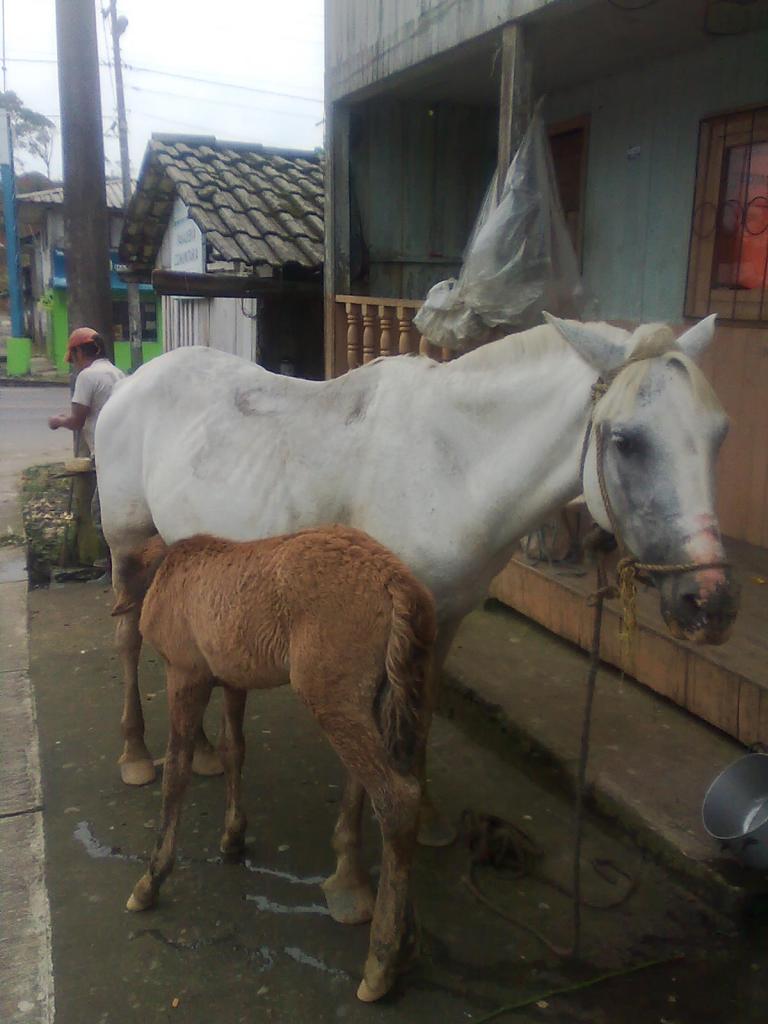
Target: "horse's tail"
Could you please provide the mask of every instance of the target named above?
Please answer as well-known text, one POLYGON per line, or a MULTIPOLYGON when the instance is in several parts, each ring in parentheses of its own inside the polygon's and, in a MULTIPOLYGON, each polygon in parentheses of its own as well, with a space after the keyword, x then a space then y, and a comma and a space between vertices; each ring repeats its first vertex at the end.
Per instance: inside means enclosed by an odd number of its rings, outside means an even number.
POLYGON ((424 741, 428 724, 428 691, 432 669, 432 656, 436 632, 436 617, 434 601, 428 590, 412 577, 395 573, 387 586, 392 605, 392 616, 385 657, 385 673, 377 699, 378 721, 388 752, 400 770, 409 772, 419 743, 424 741))
POLYGON ((114 605, 111 612, 112 617, 122 615, 136 608, 140 608, 158 570, 168 551, 168 547, 159 536, 153 536, 142 548, 119 559, 117 566, 117 585, 114 605))

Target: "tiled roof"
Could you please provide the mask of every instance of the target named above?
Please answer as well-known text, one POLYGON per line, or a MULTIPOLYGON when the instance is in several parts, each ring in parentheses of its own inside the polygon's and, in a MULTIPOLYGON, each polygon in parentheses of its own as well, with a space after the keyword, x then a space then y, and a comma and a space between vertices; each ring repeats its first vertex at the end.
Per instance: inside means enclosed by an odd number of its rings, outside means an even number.
POLYGON ((208 262, 240 263, 247 267, 266 266, 278 268, 292 262, 309 269, 323 265, 323 157, 311 152, 270 149, 254 144, 219 142, 210 137, 154 135, 148 145, 135 191, 126 216, 120 247, 120 259, 135 270, 149 271, 154 265, 176 195, 186 204, 190 216, 206 236, 208 262))
MULTIPOLYGON (((64 187, 63 185, 28 193, 18 194, 16 199, 20 202, 33 203, 44 205, 54 205, 63 203, 64 187)), ((122 184, 120 179, 109 179, 106 183, 107 204, 109 209, 122 210, 123 206, 123 199, 122 184)))

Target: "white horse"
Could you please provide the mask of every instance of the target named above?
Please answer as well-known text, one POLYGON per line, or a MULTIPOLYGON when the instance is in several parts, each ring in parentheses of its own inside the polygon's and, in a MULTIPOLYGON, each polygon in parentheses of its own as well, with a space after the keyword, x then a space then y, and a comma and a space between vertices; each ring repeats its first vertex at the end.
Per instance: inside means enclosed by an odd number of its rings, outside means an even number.
MULTIPOLYGON (((439 625, 437 665, 441 664, 462 618, 485 597, 489 583, 510 557, 519 538, 583 490, 591 515, 607 530, 610 524, 598 485, 594 439, 599 430, 604 440, 604 479, 626 545, 643 561, 706 564, 724 559, 714 504, 714 461, 728 422, 703 374, 692 362, 712 339, 715 318, 709 316, 674 341, 668 328, 648 324, 631 333, 607 324, 558 320, 494 342, 443 365, 421 356, 383 358, 330 381, 314 382, 273 375, 258 366, 207 348, 182 348, 154 360, 120 385, 101 414, 96 431, 97 466, 104 532, 112 553, 115 586, 120 587, 122 559, 157 531, 167 543, 202 532, 230 539, 254 539, 340 522, 362 529, 396 553, 435 594, 439 625), (599 374, 615 370, 645 346, 649 357, 622 368, 594 409, 594 426, 581 476, 582 443, 593 412, 591 390, 599 374)), ((728 569, 710 568, 659 578, 662 609, 673 630, 695 640, 721 643, 736 613, 734 590, 728 569)), ((126 784, 145 784, 155 775, 145 742, 137 670, 141 642, 135 618, 127 614, 116 627, 125 679, 121 773, 126 784)), ((201 732, 195 761, 198 771, 216 770, 215 754, 201 732)), ((431 817, 427 806, 421 838, 428 842, 431 817)))

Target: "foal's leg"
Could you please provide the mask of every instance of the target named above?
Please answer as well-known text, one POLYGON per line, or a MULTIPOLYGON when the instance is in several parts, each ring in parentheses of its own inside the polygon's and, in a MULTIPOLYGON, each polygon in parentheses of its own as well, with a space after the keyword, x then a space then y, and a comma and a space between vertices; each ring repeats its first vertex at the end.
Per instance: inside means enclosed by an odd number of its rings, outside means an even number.
POLYGON ((356 993, 363 1002, 373 1002, 388 992, 407 957, 407 950, 416 944, 415 924, 409 891, 410 874, 416 843, 419 817, 420 785, 415 776, 404 776, 391 769, 370 784, 371 800, 381 828, 383 846, 380 878, 363 978, 356 993))
POLYGON ((363 786, 350 772, 347 776, 338 819, 333 834, 332 845, 337 857, 336 872, 321 885, 330 913, 337 922, 345 924, 358 924, 370 920, 373 914, 375 899, 368 874, 363 868, 360 857, 362 813, 365 794, 363 786))
MULTIPOLYGON (((332 705, 310 702, 310 706, 344 765, 363 785, 370 797, 382 831, 383 851, 381 872, 371 928, 369 950, 358 995, 362 1001, 371 1002, 383 996, 393 985, 408 948, 414 939, 414 921, 409 895, 410 871, 415 848, 419 814, 420 784, 414 775, 400 773, 392 766, 383 740, 368 710, 364 712, 346 707, 341 714, 332 705)), ((342 813, 342 821, 346 811, 351 821, 357 820, 361 803, 357 789, 348 788, 342 813)), ((307 677, 299 682, 292 678, 296 690, 306 697, 312 689, 320 692, 307 677)), ((339 683, 337 692, 344 693, 345 686, 339 683)))
POLYGON ((163 779, 163 799, 161 832, 151 857, 148 872, 137 882, 127 903, 127 910, 136 911, 149 909, 156 904, 160 886, 173 868, 175 857, 176 836, 182 801, 190 776, 194 739, 210 696, 211 682, 205 678, 184 673, 169 667, 167 679, 170 721, 163 779))
POLYGON ((221 775, 225 770, 220 754, 209 740, 205 732, 201 721, 194 743, 194 750, 192 768, 194 773, 203 776, 214 776, 221 775))
MULTIPOLYGON (((138 786, 154 781, 155 770, 151 756, 144 742, 144 724, 138 678, 138 664, 142 641, 138 624, 140 611, 136 607, 117 617, 115 636, 115 643, 123 669, 124 685, 123 710, 121 720, 121 730, 123 738, 123 751, 118 761, 123 783, 138 786)), ((113 585, 116 595, 122 592, 115 562, 113 569, 113 585)))
POLYGON ((224 713, 219 750, 224 767, 226 786, 226 805, 224 829, 220 843, 221 852, 227 854, 242 851, 247 821, 242 808, 241 795, 241 775, 245 752, 243 729, 243 721, 247 691, 224 686, 224 713))

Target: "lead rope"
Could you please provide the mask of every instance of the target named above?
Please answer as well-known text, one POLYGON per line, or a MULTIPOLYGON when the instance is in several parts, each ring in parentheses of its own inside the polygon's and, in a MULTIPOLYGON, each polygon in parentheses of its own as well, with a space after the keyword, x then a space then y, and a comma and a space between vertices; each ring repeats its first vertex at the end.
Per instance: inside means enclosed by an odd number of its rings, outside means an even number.
POLYGON ((576 958, 580 956, 581 936, 581 853, 583 837, 584 800, 586 788, 586 777, 589 753, 592 713, 600 656, 600 643, 604 600, 608 589, 602 551, 597 550, 598 539, 596 535, 593 544, 596 555, 596 592, 591 600, 594 605, 594 614, 589 666, 583 715, 576 790, 575 827, 572 888, 573 894, 573 935, 571 955, 576 958))
MULTIPOLYGON (((604 435, 599 426, 595 431, 596 461, 597 474, 602 500, 615 538, 622 556, 616 567, 616 585, 598 584, 598 591, 602 590, 604 597, 619 598, 620 616, 619 636, 622 653, 628 658, 632 650, 632 644, 637 625, 636 602, 638 582, 651 582, 648 577, 654 575, 666 575, 730 567, 730 563, 722 559, 704 563, 644 563, 629 553, 622 539, 613 507, 608 494, 604 473, 604 435)), ((587 446, 593 424, 591 420, 586 437, 587 446)))
MULTIPOLYGON (((604 473, 604 432, 599 426, 595 429, 596 467, 601 496, 616 544, 622 555, 616 569, 616 584, 608 584, 603 558, 609 533, 600 529, 591 537, 591 545, 596 554, 596 589, 588 600, 595 610, 583 717, 576 792, 573 874, 573 927, 572 956, 578 957, 581 944, 581 851, 583 836, 583 821, 593 704, 600 659, 600 646, 604 599, 618 597, 620 605, 620 620, 619 635, 622 652, 629 657, 637 625, 636 601, 638 581, 645 582, 650 575, 692 572, 713 568, 728 568, 731 564, 724 560, 701 563, 658 564, 642 562, 630 553, 623 541, 606 485, 604 473)), ((633 361, 631 357, 624 364, 597 380, 591 391, 592 409, 582 448, 581 461, 581 475, 582 479, 591 434, 594 428, 594 409, 621 371, 633 361)))

